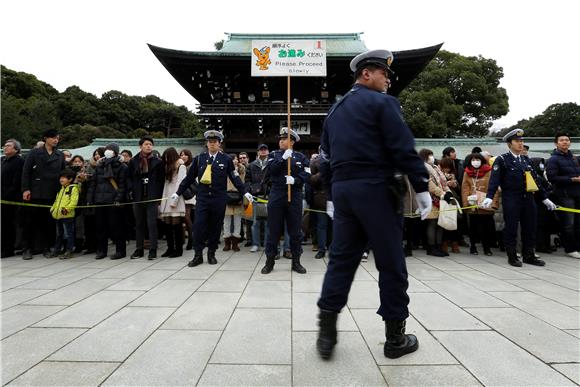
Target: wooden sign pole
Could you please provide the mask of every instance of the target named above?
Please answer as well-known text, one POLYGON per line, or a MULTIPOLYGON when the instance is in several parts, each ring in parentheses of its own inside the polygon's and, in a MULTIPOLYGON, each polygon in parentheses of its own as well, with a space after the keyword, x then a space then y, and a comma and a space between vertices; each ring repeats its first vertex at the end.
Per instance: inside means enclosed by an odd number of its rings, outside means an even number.
MULTIPOLYGON (((287 135, 288 149, 292 149, 290 132, 291 128, 291 78, 289 75, 287 78, 287 127, 288 131, 287 135)), ((287 175, 290 176, 291 174, 291 157, 287 159, 287 175)), ((288 198, 288 202, 291 203, 291 185, 288 185, 287 188, 288 198)))

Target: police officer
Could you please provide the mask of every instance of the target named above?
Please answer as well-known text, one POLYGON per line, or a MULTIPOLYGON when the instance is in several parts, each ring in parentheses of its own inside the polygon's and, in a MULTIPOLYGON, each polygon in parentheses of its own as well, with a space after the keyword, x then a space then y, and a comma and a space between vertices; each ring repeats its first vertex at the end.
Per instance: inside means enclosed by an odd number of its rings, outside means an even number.
POLYGON ((406 174, 417 195, 418 207, 423 220, 431 210, 431 200, 428 190, 428 175, 423 162, 414 149, 414 139, 411 132, 402 119, 400 105, 397 99, 386 94, 390 82, 392 55, 388 50, 376 50, 363 53, 355 57, 350 64, 356 80, 351 90, 332 107, 323 125, 321 152, 328 158, 330 165, 332 202, 327 204, 327 212, 333 219, 333 239, 329 256, 329 262, 320 298, 318 302, 320 327, 317 348, 322 359, 330 359, 336 340, 336 325, 337 315, 346 304, 350 287, 368 240, 373 249, 376 266, 379 272, 380 306, 377 313, 381 315, 386 324, 386 341, 383 354, 390 358, 397 358, 418 349, 418 341, 414 335, 405 335, 405 321, 409 314, 408 309, 409 298, 407 294, 408 283, 406 266, 402 245, 403 218, 400 191, 394 177, 396 173, 406 174))
POLYGON ((279 142, 279 149, 269 154, 264 178, 270 180, 271 186, 267 207, 268 211, 268 234, 266 242, 266 265, 261 269, 261 274, 269 274, 273 269, 279 240, 284 231, 284 224, 286 223, 290 241, 290 247, 292 255, 292 270, 301 274, 306 273, 306 269, 299 263, 302 252, 301 241, 302 207, 303 195, 302 191, 304 183, 310 178, 309 168, 309 160, 301 153, 293 151, 294 144, 300 140, 299 136, 293 129, 281 128, 279 142), (287 174, 287 159, 291 159, 291 174, 287 174), (287 186, 291 186, 291 198, 289 202, 287 186), (290 140, 288 140, 288 130, 290 134, 290 140))
POLYGON ((537 210, 534 194, 526 184, 526 171, 531 175, 539 189, 537 193, 545 206, 551 211, 556 209, 556 205, 548 199, 545 190, 543 189, 528 157, 522 154, 524 149, 523 140, 524 131, 520 129, 514 129, 503 137, 510 151, 497 157, 494 162, 486 197, 482 204, 482 208, 490 208, 492 200, 498 188, 501 187, 502 191, 503 214, 505 223, 503 232, 505 248, 508 256, 508 261, 511 266, 521 267, 522 263, 519 259, 516 251, 518 222, 521 226, 522 244, 522 252, 523 262, 538 266, 544 266, 545 262, 535 257, 537 210))
POLYGON ((227 178, 231 180, 239 192, 243 194, 248 201, 252 202, 252 196, 245 191, 244 185, 234 167, 232 159, 227 155, 220 151, 220 145, 224 138, 221 132, 214 130, 209 130, 204 133, 207 144, 208 151, 202 153, 195 157, 187 175, 181 183, 176 193, 170 199, 175 200, 198 179, 199 183, 196 198, 195 220, 193 227, 193 238, 194 257, 187 265, 193 267, 203 263, 203 251, 206 241, 208 249, 207 256, 208 264, 216 264, 215 252, 217 248, 224 219, 226 206, 228 198, 227 193, 227 178))

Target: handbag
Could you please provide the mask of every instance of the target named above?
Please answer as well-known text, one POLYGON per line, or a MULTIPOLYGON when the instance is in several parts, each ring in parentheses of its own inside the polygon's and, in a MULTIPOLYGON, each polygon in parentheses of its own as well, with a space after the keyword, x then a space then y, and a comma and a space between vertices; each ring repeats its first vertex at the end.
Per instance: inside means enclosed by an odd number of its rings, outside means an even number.
POLYGON ((448 204, 446 201, 442 200, 440 202, 440 210, 437 224, 444 229, 450 231, 457 230, 457 208, 458 208, 457 204, 448 204))
POLYGON ((237 205, 241 204, 242 200, 242 196, 241 193, 237 192, 227 192, 227 198, 228 196, 227 204, 230 205, 237 205))

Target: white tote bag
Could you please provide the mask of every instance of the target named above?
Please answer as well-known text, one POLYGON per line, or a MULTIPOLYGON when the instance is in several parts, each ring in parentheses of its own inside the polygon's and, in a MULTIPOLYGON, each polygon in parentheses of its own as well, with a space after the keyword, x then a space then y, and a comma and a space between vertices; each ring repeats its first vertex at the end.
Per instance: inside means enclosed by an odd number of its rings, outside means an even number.
POLYGON ((452 204, 448 204, 446 201, 442 200, 440 202, 440 209, 438 221, 438 225, 444 229, 450 231, 457 230, 457 211, 458 207, 455 201, 452 201, 452 204))

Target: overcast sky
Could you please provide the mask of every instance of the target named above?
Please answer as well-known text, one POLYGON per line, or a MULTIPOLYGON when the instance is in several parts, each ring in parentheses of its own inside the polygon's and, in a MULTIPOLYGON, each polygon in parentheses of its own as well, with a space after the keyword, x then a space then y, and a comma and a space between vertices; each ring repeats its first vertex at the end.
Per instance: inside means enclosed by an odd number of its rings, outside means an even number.
POLYGON ((502 84, 508 91, 510 113, 496 122, 496 127, 510 126, 520 119, 540 114, 551 103, 568 102, 580 103, 580 22, 580 1, 573 0, 515 1, 504 0, 468 1, 343 1, 233 1, 227 0, 199 1, 126 1, 4 0, 0 9, 3 17, 0 26, 0 61, 13 70, 29 72, 61 91, 74 84, 99 96, 104 92, 115 89, 131 95, 153 94, 194 111, 196 102, 171 76, 149 50, 146 43, 168 48, 195 51, 214 50, 213 43, 224 38, 224 32, 264 33, 309 33, 364 32, 363 39, 369 49, 382 48, 393 50, 415 49, 444 42, 444 49, 466 55, 479 55, 495 59, 505 72, 502 84))

